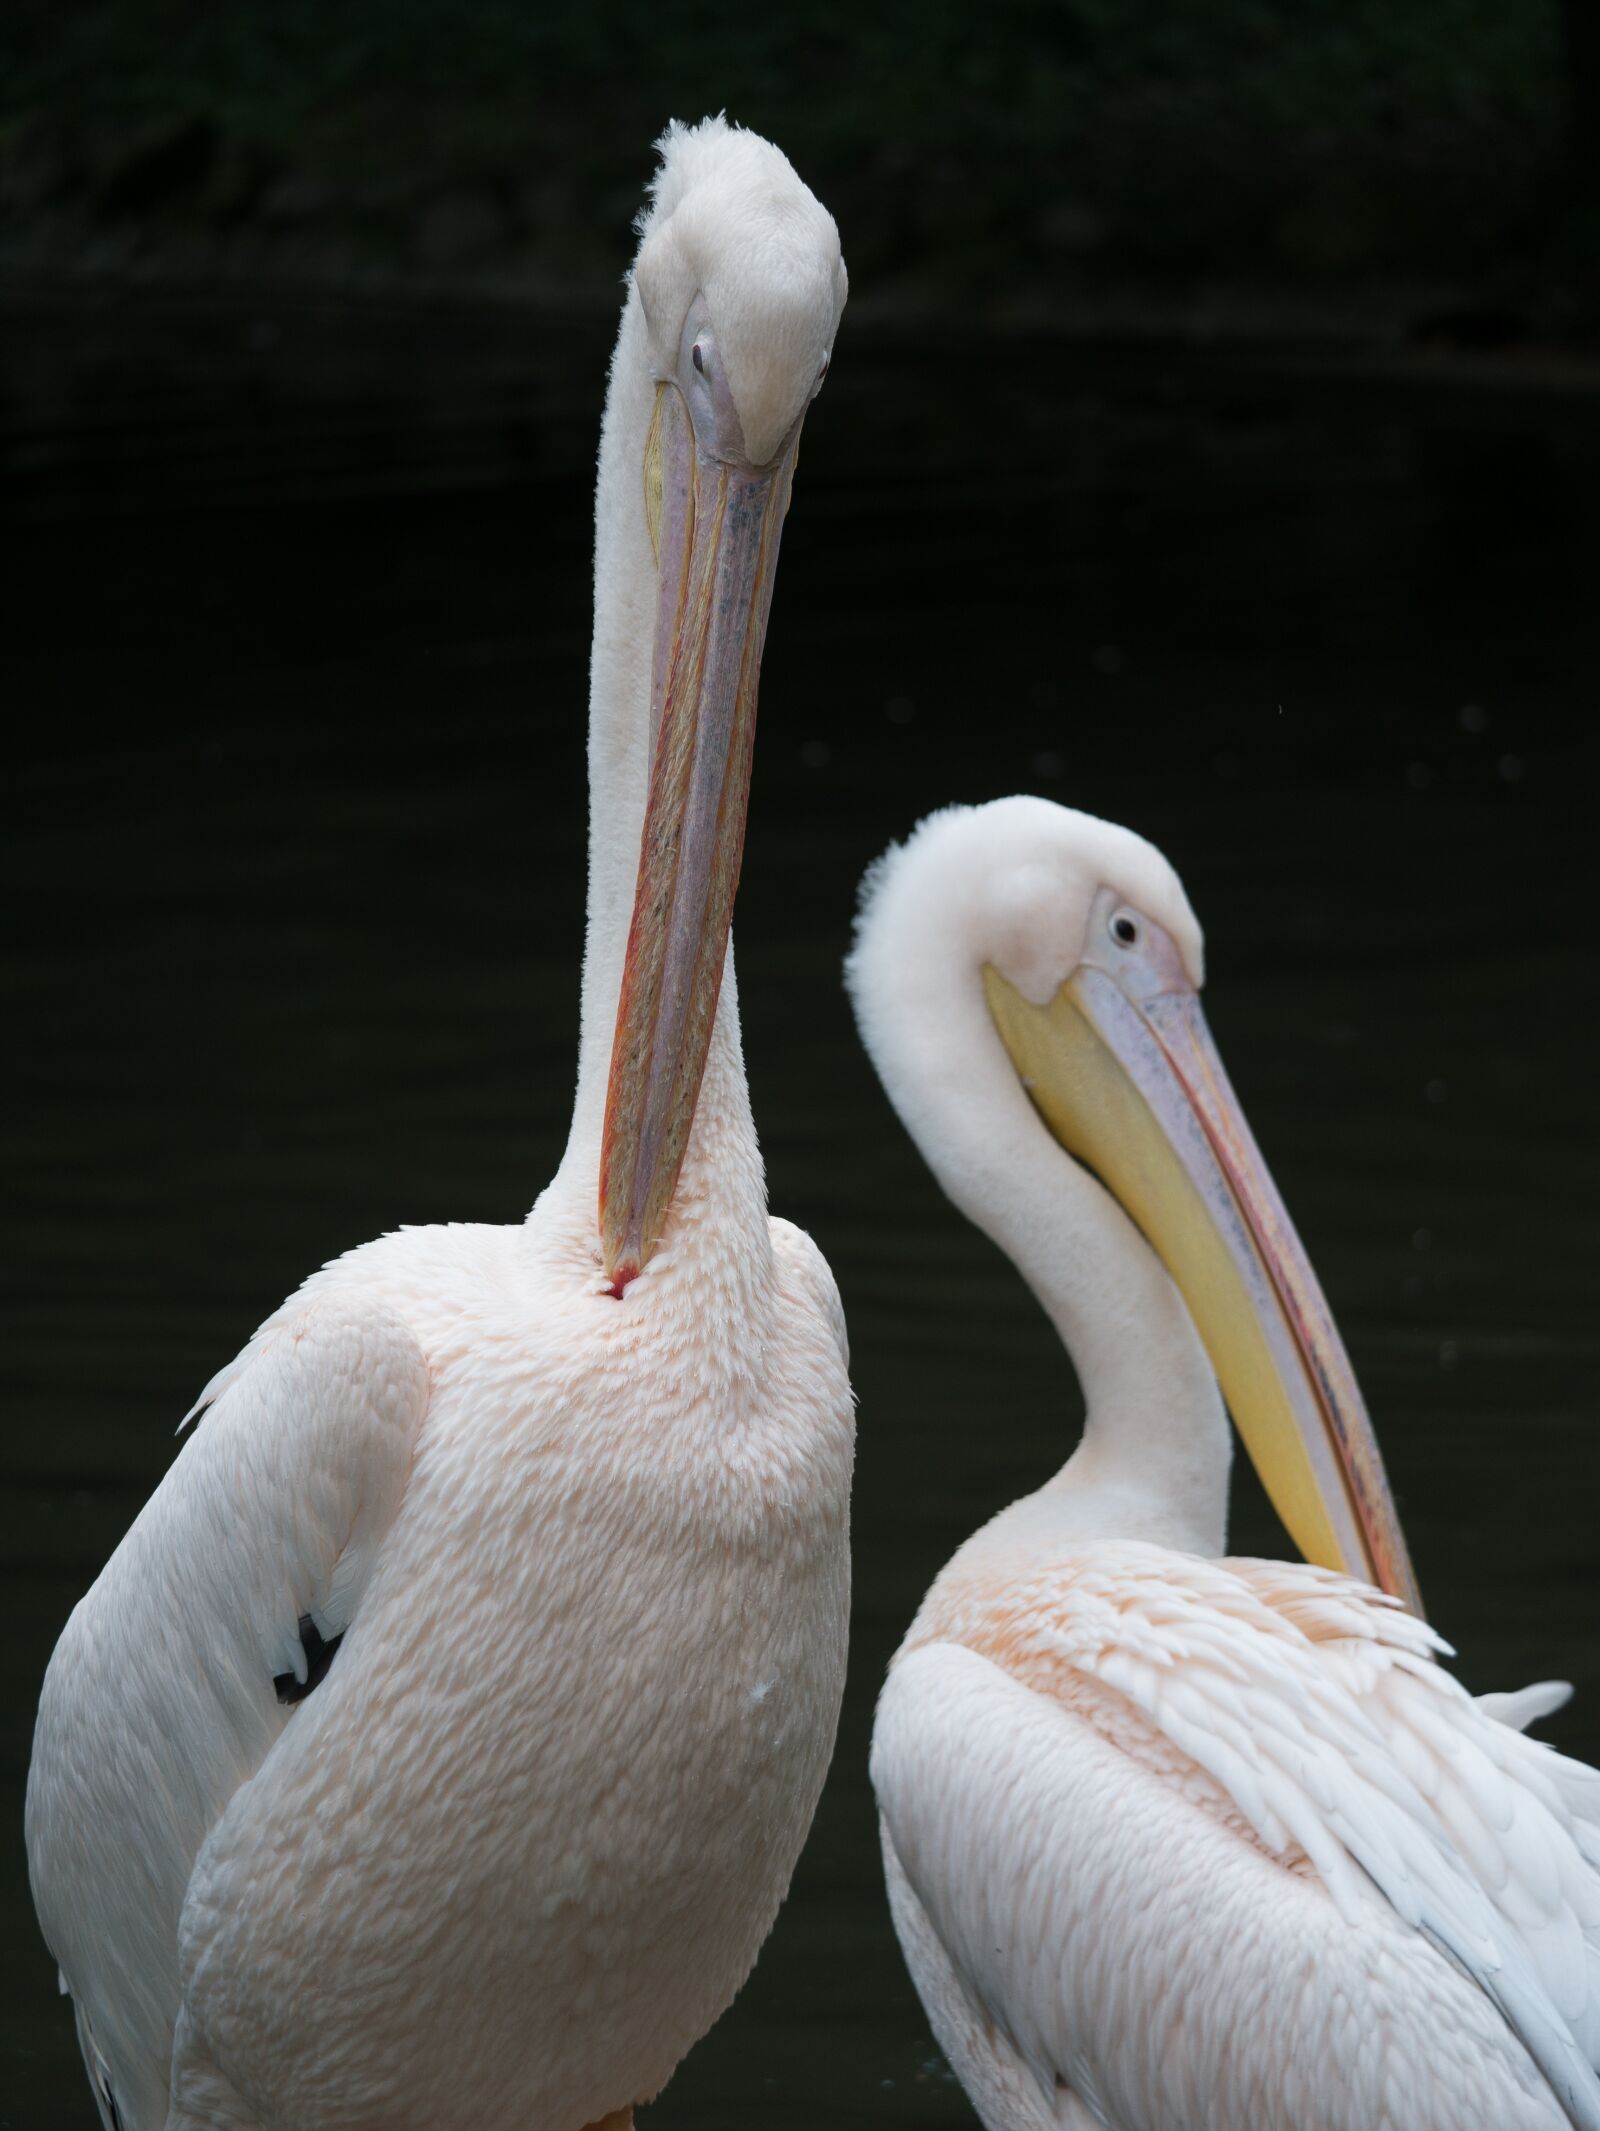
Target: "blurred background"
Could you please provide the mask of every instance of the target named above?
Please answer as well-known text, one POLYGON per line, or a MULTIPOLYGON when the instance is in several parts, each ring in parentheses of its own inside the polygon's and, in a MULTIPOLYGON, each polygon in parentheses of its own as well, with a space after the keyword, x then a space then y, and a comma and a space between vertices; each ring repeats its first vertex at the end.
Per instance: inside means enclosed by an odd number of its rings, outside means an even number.
POLYGON ((1415 332, 1505 344, 1594 314, 1566 270, 1600 248, 1594 197, 1600 34, 1586 0, 1357 0, 1293 8, 1273 0, 999 0, 979 10, 948 0, 737 11, 709 0, 664 9, 633 0, 465 0, 449 10, 418 0, 143 0, 11 0, 0 33, 6 108, 0 158, 8 265, 71 278, 200 279, 215 290, 267 280, 354 291, 472 288, 522 306, 586 316, 624 267, 646 143, 667 115, 719 107, 788 144, 846 229, 863 312, 936 315, 967 327, 1199 311, 1211 300, 1329 323, 1349 312, 1406 318, 1415 332))
MULTIPOLYGON (((861 868, 933 805, 1029 789, 1130 822, 1164 845, 1208 927, 1212 1026, 1347 1336, 1385 1445, 1430 1606, 1475 1689, 1571 1676, 1580 1696, 1550 1734, 1598 1759, 1594 1189, 1596 588, 1600 585, 1600 18, 1580 1, 1013 0, 774 9, 283 0, 10 1, 0 20, 0 601, 8 738, 6 1491, 0 2127, 92 2131, 94 2113, 27 1897, 18 1825, 37 1681, 62 1622, 173 1455, 172 1428, 206 1377, 314 1264, 402 1221, 520 1219, 558 1159, 571 1094, 582 895, 592 457, 631 224, 664 120, 719 109, 777 139, 838 218, 854 291, 826 391, 810 418, 773 612, 738 933, 745 1040, 774 1206, 819 1238, 845 1293, 861 1407, 852 1681, 835 1769, 792 1897, 753 1981, 645 2122, 657 2128, 969 2126, 900 1966, 882 1900, 864 1755, 876 1682, 927 1581, 972 1526, 1060 1463, 1078 1425, 1072 1374, 1011 1270, 938 1199, 864 1065, 837 980, 861 868)), ((1284 1545, 1243 1471, 1233 1541, 1243 1551, 1284 1545)))

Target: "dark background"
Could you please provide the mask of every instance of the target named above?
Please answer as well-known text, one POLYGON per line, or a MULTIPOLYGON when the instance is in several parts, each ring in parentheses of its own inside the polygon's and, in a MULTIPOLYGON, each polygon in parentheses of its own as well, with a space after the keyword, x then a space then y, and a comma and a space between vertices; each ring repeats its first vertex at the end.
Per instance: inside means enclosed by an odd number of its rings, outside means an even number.
POLYGON ((519 305, 583 316, 623 267, 648 143, 667 114, 728 110, 787 145, 846 230, 862 314, 936 313, 974 327, 1223 303, 1328 319, 1341 307, 1392 319, 1472 299, 1472 330, 1504 342, 1595 314, 1569 269, 1600 260, 1595 188, 1600 34, 1586 0, 1085 0, 893 0, 740 10, 707 0, 664 8, 647 0, 463 0, 448 9, 431 0, 11 0, 0 21, 0 197, 7 255, 20 266, 99 278, 191 275, 221 286, 308 277, 347 288, 470 284, 519 305))
MULTIPOLYGON (((886 1925, 863 1760, 876 1681, 924 1586, 967 1530, 1061 1461, 1077 1426, 1072 1375, 1009 1268, 941 1203, 870 1079, 837 980, 861 868, 932 805, 1029 788, 1133 823, 1168 849, 1208 927, 1212 1025, 1347 1335, 1384 1441, 1431 1610, 1477 1689, 1560 1673, 1581 1689, 1551 1735, 1600 1755, 1592 1437, 1600 1356, 1593 1298, 1597 476, 1595 52, 1581 8, 1452 0, 1291 8, 1261 0, 771 11, 417 4, 18 7, 0 19, 0 607, 8 733, 6 1544, 5 1818, 15 1831, 39 1675, 62 1621, 171 1457, 177 1416, 264 1313, 317 1262, 402 1221, 521 1218, 558 1158, 570 1099, 583 883, 582 759, 593 450, 630 222, 663 119, 718 108, 777 137, 839 218, 854 291, 827 390, 810 419, 773 618, 738 936, 745 1036, 774 1205, 818 1236, 845 1293, 861 1400, 853 1676, 836 1767, 793 1896, 750 1987, 647 2120, 658 2127, 969 2124, 938 2062, 886 1925)), ((0 2126, 85 2131, 94 2118, 12 1841, 4 1847, 0 2126)), ((1284 1543, 1243 1473, 1235 1544, 1284 1543)))

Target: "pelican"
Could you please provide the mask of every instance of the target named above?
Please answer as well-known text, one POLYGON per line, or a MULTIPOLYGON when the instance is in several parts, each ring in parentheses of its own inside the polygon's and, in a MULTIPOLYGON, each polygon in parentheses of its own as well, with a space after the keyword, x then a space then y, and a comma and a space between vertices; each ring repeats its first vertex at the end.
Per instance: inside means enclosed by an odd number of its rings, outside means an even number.
POLYGON ((63 1632, 44 1686, 27 1797, 32 1885, 105 2124, 119 2131, 567 2131, 623 2129, 735 1995, 775 1917, 812 1815, 832 1746, 845 1663, 852 1418, 839 1299, 824 1260, 802 1232, 769 1216, 741 1055, 728 930, 743 837, 760 654, 801 422, 826 370, 847 287, 834 223, 775 147, 718 120, 667 131, 622 314, 599 450, 590 733, 590 880, 576 1105, 563 1162, 524 1225, 402 1229, 313 1274, 201 1393, 202 1421, 63 1632))
POLYGON ((1229 1086, 1201 1013, 1202 935, 1172 867, 1132 832, 1033 798, 934 815, 868 875, 848 980, 863 1038, 891 1101, 948 1196, 1016 1262, 1072 1356, 1087 1404, 1083 1438, 1056 1478, 1004 1510, 962 1546, 931 1587, 891 1667, 876 1717, 871 1763, 894 1924, 931 2026, 989 2131, 1595 2131, 1600 2108, 1600 1777, 1521 1733, 1566 1694, 1554 1685, 1474 1702, 1438 1664, 1372 1433, 1327 1308, 1229 1086), (1304 1562, 1223 1559, 1230 1443, 1224 1399, 1304 1562))

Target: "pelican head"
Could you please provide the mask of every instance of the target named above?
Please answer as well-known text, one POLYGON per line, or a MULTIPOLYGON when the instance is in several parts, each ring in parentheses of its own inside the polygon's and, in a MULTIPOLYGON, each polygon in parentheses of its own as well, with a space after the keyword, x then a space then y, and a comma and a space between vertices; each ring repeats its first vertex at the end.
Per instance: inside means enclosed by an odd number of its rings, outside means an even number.
POLYGON ((633 272, 654 378, 654 404, 639 470, 638 505, 648 531, 658 581, 650 711, 651 771, 635 898, 611 1058, 600 1169, 600 1229, 603 1264, 617 1296, 646 1264, 660 1237, 687 1146, 716 1010, 744 838, 761 652, 802 421, 825 377, 847 287, 835 223, 775 147, 716 119, 694 129, 671 128, 633 272))
POLYGON ((1161 1260, 1184 1300, 1250 1456, 1292 1538, 1308 1559, 1371 1581, 1420 1611, 1418 1593, 1374 1434, 1328 1306, 1231 1087, 1202 1012, 1203 935, 1176 874, 1161 853, 1131 831, 1039 799, 1019 798, 934 816, 870 878, 850 982, 868 1046, 878 1058, 886 1017, 906 1008, 920 980, 892 962, 913 962, 935 936, 963 958, 998 1047, 1051 1137, 1113 1195, 1161 1260))

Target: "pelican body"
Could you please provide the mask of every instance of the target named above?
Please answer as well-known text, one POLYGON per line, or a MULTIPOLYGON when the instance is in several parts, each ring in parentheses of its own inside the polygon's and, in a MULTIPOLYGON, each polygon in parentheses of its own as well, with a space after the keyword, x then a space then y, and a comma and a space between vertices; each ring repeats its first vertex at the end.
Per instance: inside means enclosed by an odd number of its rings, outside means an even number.
POLYGON ((524 1225, 404 1229, 342 1257, 306 1281, 203 1392, 195 1431, 62 1635, 43 1690, 28 1793, 32 1885, 105 2123, 125 2131, 567 2131, 628 2121, 737 1992, 780 1905, 824 1779, 844 1676, 852 1420, 839 1301, 826 1265, 804 1234, 769 1216, 740 1051, 728 925, 740 857, 761 644, 799 428, 826 365, 846 291, 835 226, 776 148, 716 121, 668 133, 622 316, 601 440, 592 679, 590 888, 577 1099, 564 1161, 524 1225))
POLYGON ((1473 1701, 1439 1665, 1369 1423, 1332 1320, 1211 1043, 1200 1008, 1202 936, 1171 866, 1132 833, 1037 799, 935 815, 869 876, 848 978, 864 1040, 892 1102, 947 1193, 1018 1265, 1070 1351, 1087 1405, 1083 1438, 1059 1474, 976 1532, 936 1579, 891 1667, 876 1717, 872 1762, 890 1901, 901 1945, 932 2026, 989 2131, 1596 2131, 1600 2110, 1600 1778, 1521 1733, 1566 1696, 1559 1686, 1473 1701), (1305 1563, 1223 1559, 1231 1440, 1223 1397, 1305 1563))

